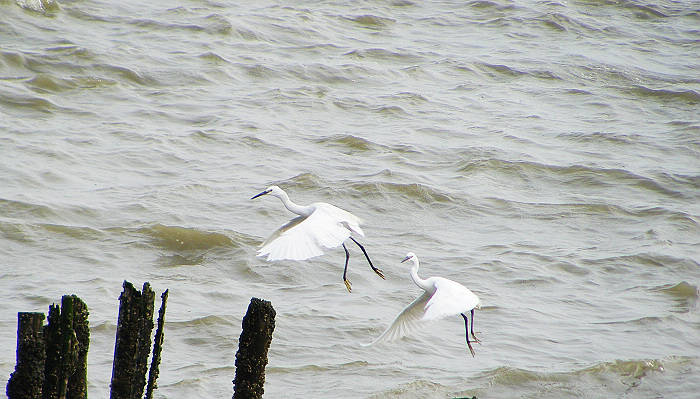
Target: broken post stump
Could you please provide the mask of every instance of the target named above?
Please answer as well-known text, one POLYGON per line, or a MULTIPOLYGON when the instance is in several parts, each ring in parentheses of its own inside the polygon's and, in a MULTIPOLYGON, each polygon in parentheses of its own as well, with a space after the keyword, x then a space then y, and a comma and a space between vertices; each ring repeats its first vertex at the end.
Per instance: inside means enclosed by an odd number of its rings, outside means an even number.
POLYGON ((83 399, 87 398, 87 357, 90 333, 88 323, 88 312, 86 304, 75 295, 63 295, 60 306, 54 305, 49 306, 48 325, 44 327, 44 335, 46 346, 46 354, 45 377, 43 387, 43 398, 48 399, 83 399))
POLYGON ((157 388, 156 381, 159 374, 159 366, 161 358, 162 347, 164 339, 164 322, 165 312, 169 289, 167 290, 161 295, 161 306, 159 310, 159 316, 157 322, 157 327, 153 347, 153 355, 149 372, 149 376, 147 385, 145 399, 151 399, 153 394, 153 390, 157 388))
MULTIPOLYGON (((6 392, 9 399, 87 399, 87 358, 90 334, 88 322, 88 309, 84 302, 74 295, 64 295, 60 306, 54 304, 49 307, 48 324, 44 326, 45 314, 18 312, 17 364, 7 383, 6 392)), ((154 294, 148 282, 144 284, 143 293, 136 290, 133 285, 125 281, 124 290, 120 296, 120 308, 112 376, 111 399, 140 399, 146 384, 145 377, 150 350, 153 322, 154 294)), ((164 317, 168 291, 162 294, 162 305, 160 309, 147 395, 146 399, 150 399, 157 379, 163 340, 164 317)))
POLYGON ((18 313, 18 343, 16 372, 12 375, 7 387, 7 394, 9 399, 32 398, 55 399, 87 399, 87 356, 90 335, 88 321, 88 309, 84 302, 74 295, 63 295, 60 307, 54 304, 49 307, 48 324, 43 326, 44 315, 40 313, 18 313))
POLYGON ((137 291, 131 283, 124 281, 123 290, 120 296, 120 305, 117 328, 110 395, 110 399, 141 399, 146 382, 145 378, 150 351, 151 333, 154 325, 153 320, 155 294, 150 287, 148 282, 144 283, 142 292, 137 291))
POLYGON ((18 321, 16 361, 15 371, 10 376, 6 389, 8 399, 42 399, 42 386, 44 378, 45 352, 43 333, 43 323, 46 316, 42 313, 18 312, 18 321))
POLYGON ((87 355, 89 344, 88 310, 86 305, 81 299, 74 295, 63 295, 60 306, 56 304, 49 306, 48 323, 43 330, 46 352, 45 372, 43 386, 43 399, 87 399, 87 355))
POLYGON ((81 299, 74 295, 63 297, 62 303, 68 299, 72 304, 72 316, 66 316, 72 318, 74 338, 78 341, 74 341, 77 360, 72 375, 68 378, 66 399, 87 399, 87 362, 90 337, 90 333, 88 319, 89 312, 87 306, 81 299))
POLYGON ((267 355, 275 325, 275 319, 276 313, 270 302, 256 298, 252 298, 245 316, 242 321, 242 330, 239 341, 239 346, 235 362, 236 369, 234 382, 234 392, 233 399, 261 399, 264 393, 265 367, 268 362, 267 355))

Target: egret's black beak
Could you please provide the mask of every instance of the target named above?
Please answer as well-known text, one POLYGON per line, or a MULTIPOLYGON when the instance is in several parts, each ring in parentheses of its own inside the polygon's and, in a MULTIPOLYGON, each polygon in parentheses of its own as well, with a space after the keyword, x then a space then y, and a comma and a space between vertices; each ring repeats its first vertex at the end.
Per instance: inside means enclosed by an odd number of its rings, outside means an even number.
POLYGON ((409 256, 407 257, 403 260, 400 262, 402 263, 406 261, 407 261, 413 257, 409 256))
POLYGON ((252 197, 251 199, 254 199, 267 194, 271 192, 271 190, 266 190, 252 197))

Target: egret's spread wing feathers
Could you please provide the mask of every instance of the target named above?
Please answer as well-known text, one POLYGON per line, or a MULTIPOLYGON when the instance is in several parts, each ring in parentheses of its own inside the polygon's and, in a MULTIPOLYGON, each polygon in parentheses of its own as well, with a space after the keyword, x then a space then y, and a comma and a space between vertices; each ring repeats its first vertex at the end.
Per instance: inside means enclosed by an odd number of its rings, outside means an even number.
POLYGON ((317 208, 302 227, 305 233, 311 235, 318 244, 326 248, 333 248, 342 244, 351 234, 352 230, 348 228, 347 220, 344 219, 342 214, 336 211, 346 212, 329 204, 317 204, 317 208))
POLYGON ((425 311, 424 309, 431 296, 427 292, 423 292, 420 296, 405 308, 396 318, 385 332, 369 345, 373 345, 377 343, 392 341, 408 335, 418 330, 423 325, 422 321, 425 311))
POLYGON ((425 313, 422 320, 426 321, 430 321, 466 312, 479 305, 480 302, 477 296, 461 284, 441 277, 432 277, 433 281, 436 291, 427 303, 425 307, 425 313))
POLYGON ((308 217, 302 216, 294 218, 289 221, 284 225, 276 230, 262 243, 260 247, 261 249, 268 245, 287 231, 304 221, 308 217))
MULTIPOLYGON (((315 203, 316 209, 314 213, 318 213, 326 218, 326 222, 339 225, 363 237, 364 233, 360 226, 363 223, 361 219, 353 214, 335 206, 325 203, 315 203)), ((335 245, 335 246, 340 245, 340 243, 335 245)))
POLYGON ((272 234, 263 244, 257 256, 268 256, 267 260, 272 261, 285 259, 294 260, 303 260, 323 254, 323 248, 333 248, 340 245, 354 232, 364 235, 359 226, 360 219, 343 210, 328 204, 318 203, 313 213, 309 217, 300 216, 293 219, 272 234))
POLYGON ((273 261, 286 259, 295 260, 303 260, 322 255, 323 251, 309 234, 300 234, 295 232, 298 228, 304 224, 308 218, 303 216, 300 216, 291 220, 272 234, 262 245, 258 252, 258 256, 267 256, 267 261, 273 261))

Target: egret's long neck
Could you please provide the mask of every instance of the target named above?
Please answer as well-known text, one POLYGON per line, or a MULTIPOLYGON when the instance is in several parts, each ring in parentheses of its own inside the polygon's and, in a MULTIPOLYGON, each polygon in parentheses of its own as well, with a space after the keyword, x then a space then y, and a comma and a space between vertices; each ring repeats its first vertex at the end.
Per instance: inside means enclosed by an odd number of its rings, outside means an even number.
POLYGON ((286 193, 283 192, 278 196, 288 210, 293 213, 303 216, 309 216, 313 211, 310 206, 302 206, 298 205, 291 201, 286 193))
POLYGON ((413 264, 410 273, 412 279, 416 285, 428 292, 432 293, 435 288, 428 284, 427 280, 421 279, 418 275, 419 263, 418 259, 414 257, 412 260, 413 264))

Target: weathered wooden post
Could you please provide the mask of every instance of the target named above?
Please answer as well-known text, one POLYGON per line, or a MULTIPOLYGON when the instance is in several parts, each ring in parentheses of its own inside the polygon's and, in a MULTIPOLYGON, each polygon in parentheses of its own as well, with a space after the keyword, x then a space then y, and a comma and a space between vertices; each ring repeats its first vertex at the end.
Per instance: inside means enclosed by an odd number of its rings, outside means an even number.
POLYGON ((153 390, 157 388, 156 381, 159 374, 159 366, 161 358, 162 347, 164 339, 164 322, 165 312, 169 289, 167 290, 161 295, 161 306, 159 310, 159 315, 157 323, 157 327, 153 347, 153 355, 149 373, 148 384, 147 382, 145 399, 151 399, 153 394, 153 390))
POLYGON ((74 295, 63 295, 61 305, 51 305, 49 309, 48 322, 43 331, 46 351, 46 357, 44 381, 42 390, 44 399, 87 399, 87 355, 89 344, 88 310, 84 302, 74 295))
POLYGON ((264 393, 265 367, 268 362, 267 355, 275 325, 275 319, 276 313, 270 302, 256 298, 252 298, 245 316, 242 321, 242 330, 239 341, 239 346, 235 363, 236 369, 234 382, 234 392, 233 399, 261 399, 264 393))
POLYGON ((44 378, 45 352, 45 347, 43 335, 43 323, 46 316, 42 313, 18 312, 18 319, 16 365, 15 370, 11 375, 6 388, 6 394, 9 399, 42 399, 42 386, 44 378))
POLYGON ((140 399, 146 383, 145 379, 148 357, 150 353, 150 339, 153 326, 153 318, 155 294, 150 287, 148 282, 144 283, 142 292, 137 291, 131 283, 124 281, 123 290, 120 296, 120 305, 117 328, 110 394, 110 399, 140 399))
MULTIPOLYGON (((73 308, 71 318, 73 322, 73 333, 77 341, 76 354, 77 360, 73 374, 69 377, 67 385, 67 399, 87 399, 87 362, 90 337, 90 333, 88 319, 89 312, 87 306, 81 299, 74 295, 72 295, 70 300, 73 308)), ((67 299, 67 296, 62 297, 67 299)))
POLYGON ((87 355, 89 344, 88 310, 84 302, 74 295, 63 295, 61 305, 53 305, 49 306, 48 324, 43 326, 44 317, 42 313, 18 313, 18 329, 17 364, 16 370, 8 381, 7 394, 10 399, 38 398, 49 399, 87 399, 87 355))
MULTIPOLYGON (((9 399, 87 399, 87 358, 90 334, 88 322, 88 309, 84 302, 74 295, 64 295, 60 305, 49 306, 48 324, 44 326, 44 313, 18 312, 17 365, 8 382, 6 392, 9 399)), ((111 399, 140 399, 144 389, 153 326, 154 294, 147 282, 143 285, 143 292, 134 289, 133 285, 125 281, 120 299, 120 307, 112 376, 111 399)), ((153 352, 146 399, 150 399, 155 388, 163 342, 164 317, 168 291, 163 292, 153 352)))

